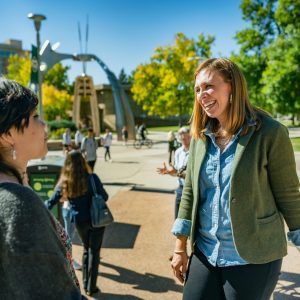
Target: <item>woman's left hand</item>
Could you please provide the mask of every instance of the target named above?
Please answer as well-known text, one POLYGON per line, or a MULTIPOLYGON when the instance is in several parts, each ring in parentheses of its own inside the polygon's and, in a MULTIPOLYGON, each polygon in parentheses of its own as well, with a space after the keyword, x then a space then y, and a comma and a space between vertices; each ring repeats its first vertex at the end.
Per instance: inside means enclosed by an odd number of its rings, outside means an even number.
POLYGON ((187 267, 188 261, 188 256, 186 252, 182 252, 184 253, 174 253, 173 256, 171 264, 172 269, 175 276, 181 283, 184 283, 186 276, 187 267))

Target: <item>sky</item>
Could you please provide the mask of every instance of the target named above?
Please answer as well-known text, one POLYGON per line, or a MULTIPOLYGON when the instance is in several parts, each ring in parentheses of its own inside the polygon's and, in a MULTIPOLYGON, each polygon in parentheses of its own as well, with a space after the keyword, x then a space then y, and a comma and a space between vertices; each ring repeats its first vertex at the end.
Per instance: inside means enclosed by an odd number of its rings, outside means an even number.
MULTIPOLYGON (((123 67, 127 75, 141 63, 147 63, 157 47, 173 44, 176 33, 182 32, 189 38, 196 38, 201 33, 214 35, 216 40, 212 48, 214 56, 229 56, 231 52, 239 49, 234 38, 235 32, 248 26, 242 19, 242 14, 239 7, 241 0, 112 0, 8 0, 0 0, 0 44, 9 39, 17 39, 22 40, 24 49, 31 50, 31 44, 36 44, 36 34, 32 20, 27 19, 28 13, 43 14, 47 18, 42 24, 40 32, 41 43, 49 39, 52 44, 60 41, 60 46, 56 51, 62 53, 80 53, 80 46, 78 34, 78 22, 80 22, 83 46, 85 50, 85 32, 87 15, 89 19, 89 30, 88 53, 95 54, 118 76, 123 67)), ((93 76, 94 84, 108 83, 105 73, 96 62, 89 62, 87 66, 87 74, 93 76)), ((68 73, 70 83, 82 72, 82 63, 66 60, 61 62, 71 67, 68 73)))

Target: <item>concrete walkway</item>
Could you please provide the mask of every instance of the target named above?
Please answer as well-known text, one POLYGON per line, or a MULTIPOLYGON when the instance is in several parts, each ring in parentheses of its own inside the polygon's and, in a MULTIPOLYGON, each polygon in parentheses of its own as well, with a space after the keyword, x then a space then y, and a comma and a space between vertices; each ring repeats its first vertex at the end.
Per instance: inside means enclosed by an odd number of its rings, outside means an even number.
MULTIPOLYGON (((120 299, 181 299, 182 286, 175 281, 172 274, 168 257, 172 252, 174 240, 170 232, 173 221, 174 194, 170 192, 176 188, 176 178, 156 174, 156 167, 161 166, 163 161, 167 162, 167 144, 161 142, 167 138, 167 133, 157 133, 150 136, 153 140, 158 141, 151 150, 143 148, 138 151, 131 146, 126 147, 116 141, 111 148, 113 163, 105 163, 103 157, 104 152, 103 148, 98 149, 98 159, 95 171, 100 177, 110 195, 109 205, 115 217, 115 223, 107 228, 102 251, 97 284, 101 292, 88 299, 105 299, 109 300, 120 299)), ((273 299, 282 300, 300 298, 300 253, 293 247, 289 246, 289 255, 284 260, 282 271, 273 299)), ((74 244, 73 255, 79 262, 82 254, 82 246, 74 244)), ((297 166, 300 171, 300 155, 296 154, 297 166)), ((78 277, 81 281, 81 271, 77 271, 78 277)))
MULTIPOLYGON (((172 300, 181 299, 182 286, 176 283, 172 276, 170 265, 168 258, 173 248, 173 238, 169 233, 172 223, 172 217, 170 213, 173 209, 173 195, 169 194, 129 191, 119 191, 110 201, 110 207, 114 215, 116 222, 106 229, 105 237, 103 247, 101 251, 101 261, 99 269, 98 286, 102 293, 94 295, 94 299, 168 299, 172 300)), ((74 255, 76 259, 80 260, 82 249, 80 246, 74 246, 74 255)), ((81 272, 77 271, 78 278, 81 278, 81 272)))

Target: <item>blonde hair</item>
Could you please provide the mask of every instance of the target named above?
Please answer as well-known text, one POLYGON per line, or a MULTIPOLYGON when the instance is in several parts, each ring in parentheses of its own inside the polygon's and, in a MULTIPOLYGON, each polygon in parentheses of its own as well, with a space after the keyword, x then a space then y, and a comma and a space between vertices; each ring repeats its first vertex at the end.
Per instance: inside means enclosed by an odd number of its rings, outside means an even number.
MULTIPOLYGON (((227 83, 231 85, 232 102, 228 110, 228 120, 226 125, 226 129, 229 134, 234 134, 244 125, 241 135, 246 134, 248 129, 247 120, 250 119, 257 121, 259 126, 259 120, 257 120, 257 112, 263 111, 254 107, 249 100, 247 88, 247 83, 244 76, 238 66, 233 62, 228 59, 222 58, 212 58, 204 61, 200 64, 196 70, 194 77, 196 79, 197 75, 203 70, 206 70, 218 73, 223 79, 227 83)), ((191 134, 193 138, 197 139, 201 138, 204 139, 204 132, 206 131, 206 127, 209 126, 214 132, 220 124, 217 119, 208 117, 201 105, 196 99, 196 94, 195 97, 193 112, 191 118, 191 134)))

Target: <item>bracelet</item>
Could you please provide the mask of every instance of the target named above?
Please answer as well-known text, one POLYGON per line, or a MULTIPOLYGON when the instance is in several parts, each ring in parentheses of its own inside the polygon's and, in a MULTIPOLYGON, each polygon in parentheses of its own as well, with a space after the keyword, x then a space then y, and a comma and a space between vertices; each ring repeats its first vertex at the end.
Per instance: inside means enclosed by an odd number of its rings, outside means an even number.
POLYGON ((177 254, 185 253, 188 251, 184 250, 174 250, 174 253, 177 254))

